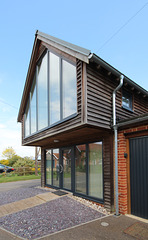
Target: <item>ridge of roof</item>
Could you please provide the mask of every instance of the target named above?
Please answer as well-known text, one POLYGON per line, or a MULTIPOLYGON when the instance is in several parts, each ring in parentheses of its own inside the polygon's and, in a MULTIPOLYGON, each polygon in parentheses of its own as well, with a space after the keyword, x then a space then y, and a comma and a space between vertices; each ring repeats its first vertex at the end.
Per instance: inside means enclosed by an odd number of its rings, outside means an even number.
POLYGON ((78 53, 82 54, 86 56, 89 56, 91 52, 91 51, 87 49, 76 45, 65 41, 60 39, 47 34, 39 31, 38 29, 36 32, 37 39, 38 38, 42 37, 53 42, 61 45, 72 50, 76 52, 80 52, 78 53))

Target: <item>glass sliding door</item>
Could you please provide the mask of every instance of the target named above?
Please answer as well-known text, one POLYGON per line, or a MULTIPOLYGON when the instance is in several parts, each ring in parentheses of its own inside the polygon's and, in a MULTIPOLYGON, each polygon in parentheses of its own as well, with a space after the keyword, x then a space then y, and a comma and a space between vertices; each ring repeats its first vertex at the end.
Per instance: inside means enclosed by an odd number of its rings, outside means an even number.
POLYGON ((64 168, 60 170, 63 171, 63 188, 70 190, 71 190, 71 170, 72 154, 72 150, 71 148, 67 148, 63 150, 62 151, 62 168, 64 168))
POLYGON ((48 149, 50 150, 46 150, 46 183, 47 185, 51 185, 55 187, 59 187, 60 185, 60 180, 59 163, 59 149, 48 149))
POLYGON ((57 187, 61 186, 59 185, 60 183, 60 173, 59 169, 60 171, 59 166, 60 166, 59 163, 59 149, 53 149, 52 159, 53 173, 53 186, 57 187))
POLYGON ((89 187, 88 185, 89 192, 89 196, 95 197, 98 198, 103 199, 103 179, 102 162, 102 142, 95 142, 97 143, 93 143, 89 144, 89 167, 89 177, 88 175, 89 183, 89 187))
POLYGON ((77 145, 75 151, 75 191, 79 193, 86 194, 86 146, 85 144, 83 145, 77 145))
POLYGON ((51 186, 68 190, 84 196, 85 195, 91 199, 99 199, 102 203, 103 197, 103 162, 102 141, 99 142, 89 143, 78 145, 71 147, 60 148, 54 149, 46 150, 46 184, 51 186))
POLYGON ((51 185, 52 185, 52 157, 51 150, 46 150, 46 184, 51 185))

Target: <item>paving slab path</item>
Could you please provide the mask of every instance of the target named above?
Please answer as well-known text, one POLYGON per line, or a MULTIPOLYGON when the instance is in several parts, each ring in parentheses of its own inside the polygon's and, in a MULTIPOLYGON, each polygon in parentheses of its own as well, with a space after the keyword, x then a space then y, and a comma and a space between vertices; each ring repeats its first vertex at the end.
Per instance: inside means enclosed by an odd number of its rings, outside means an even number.
POLYGON ((27 183, 22 185, 22 183, 17 184, 18 188, 11 186, 8 184, 6 188, 7 190, 0 195, 0 224, 1 230, 3 235, 5 231, 12 234, 13 238, 18 237, 24 239, 34 239, 72 227, 105 216, 105 214, 91 208, 82 203, 77 201, 71 197, 72 194, 67 192, 46 188, 46 189, 36 185, 36 184, 31 185, 27 183))
POLYGON ((2 205, 1 207, 0 205, 0 218, 10 214, 18 212, 26 209, 31 208, 44 203, 48 201, 50 201, 59 197, 53 193, 49 192, 45 193, 39 194, 33 197, 28 198, 18 201, 2 205))
MULTIPOLYGON (((65 194, 58 194, 63 192, 50 189, 43 189, 33 181, 33 184, 25 182, 27 183, 18 183, 17 187, 8 185, 7 191, 3 191, 3 196, 0 192, 0 240, 19 240, 23 239, 58 240, 79 240, 114 239, 136 239, 128 233, 127 229, 140 220, 125 216, 116 217, 114 216, 108 216, 74 199, 71 194, 63 193, 65 194)), ((141 231, 138 233, 141 240, 147 240, 146 236, 148 235, 146 231, 148 231, 147 224, 144 222, 144 236, 141 231)))
POLYGON ((14 210, 12 207, 14 203, 9 204, 11 205, 7 211, 2 213, 4 215, 0 219, 0 224, 1 228, 11 232, 11 233, 16 235, 24 239, 34 239, 42 237, 46 235, 50 234, 85 223, 105 216, 106 215, 89 207, 71 198, 68 193, 66 196, 58 196, 53 193, 47 193, 45 194, 41 194, 32 198, 23 200, 16 203, 14 210), (20 208, 16 206, 19 204, 19 202, 23 202, 20 208))

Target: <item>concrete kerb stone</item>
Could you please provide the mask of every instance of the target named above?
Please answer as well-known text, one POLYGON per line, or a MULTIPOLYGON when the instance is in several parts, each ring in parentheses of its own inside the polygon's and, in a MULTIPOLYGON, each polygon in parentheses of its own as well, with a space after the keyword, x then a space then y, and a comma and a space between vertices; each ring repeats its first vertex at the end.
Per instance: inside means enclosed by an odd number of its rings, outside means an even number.
POLYGON ((10 232, 7 230, 1 227, 0 228, 0 233, 1 231, 0 240, 14 240, 12 239, 17 240, 26 240, 26 238, 21 238, 23 237, 18 236, 15 234, 11 232, 10 232), (1 235, 3 235, 2 237, 1 239, 1 235))

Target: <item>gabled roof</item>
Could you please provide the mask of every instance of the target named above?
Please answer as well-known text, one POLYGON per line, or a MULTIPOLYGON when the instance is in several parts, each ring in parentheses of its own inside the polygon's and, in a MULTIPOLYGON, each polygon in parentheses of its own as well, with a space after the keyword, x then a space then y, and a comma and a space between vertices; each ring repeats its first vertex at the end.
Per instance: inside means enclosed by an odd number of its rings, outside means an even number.
POLYGON ((87 57, 88 57, 91 52, 90 50, 86 49, 81 47, 65 41, 52 36, 41 32, 37 30, 36 35, 37 33, 37 38, 41 40, 46 41, 46 42, 51 44, 52 41, 55 45, 55 43, 68 49, 73 50, 73 51, 83 55, 87 57))
POLYGON ((37 30, 35 36, 35 38, 32 52, 28 70, 25 84, 22 98, 21 102, 18 116, 17 121, 20 122, 21 122, 24 112, 25 104, 28 92, 28 87, 30 79, 31 73, 32 75, 33 62, 37 55, 37 52, 41 41, 62 51, 70 55, 83 61, 84 62, 89 63, 88 55, 89 56, 91 52, 90 50, 78 46, 67 42, 49 35, 41 32, 37 30))
MULTIPOLYGON (((24 89, 21 102, 17 121, 21 122, 25 109, 25 107, 28 95, 30 82, 34 67, 36 63, 36 62, 33 60, 37 58, 38 51, 40 43, 43 42, 51 46, 80 60, 84 62, 89 64, 89 62, 94 62, 99 65, 106 69, 108 72, 118 77, 125 74, 123 74, 119 71, 106 62, 95 54, 94 53, 92 54, 90 50, 81 47, 62 40, 49 35, 41 32, 40 31, 36 31, 34 43, 30 61, 27 75, 24 89)), ((136 89, 140 92, 146 96, 148 96, 148 91, 144 89, 137 84, 133 81, 125 76, 124 77, 124 81, 129 85, 136 89)))

